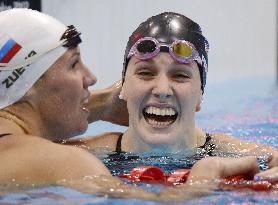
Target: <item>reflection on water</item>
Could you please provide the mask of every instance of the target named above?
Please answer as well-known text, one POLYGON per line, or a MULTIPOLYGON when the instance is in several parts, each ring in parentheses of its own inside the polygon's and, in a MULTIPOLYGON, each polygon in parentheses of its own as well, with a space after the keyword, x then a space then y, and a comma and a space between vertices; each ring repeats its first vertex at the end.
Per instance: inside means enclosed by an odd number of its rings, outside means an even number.
POLYGON ((226 133, 246 141, 253 141, 271 145, 278 148, 278 87, 272 76, 271 78, 256 78, 228 83, 224 87, 218 86, 214 86, 208 87, 209 96, 202 112, 198 116, 198 123, 200 127, 205 128, 208 133, 226 133), (225 100, 219 100, 219 93, 225 93, 225 100))

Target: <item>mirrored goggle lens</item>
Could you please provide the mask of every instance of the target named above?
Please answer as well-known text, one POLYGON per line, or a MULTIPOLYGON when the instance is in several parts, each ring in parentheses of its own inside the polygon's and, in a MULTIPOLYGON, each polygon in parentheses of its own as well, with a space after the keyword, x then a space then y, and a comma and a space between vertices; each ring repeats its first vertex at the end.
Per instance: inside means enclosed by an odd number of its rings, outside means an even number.
POLYGON ((157 47, 155 42, 151 40, 145 40, 141 42, 137 45, 137 51, 140 53, 145 54, 154 52, 156 50, 156 46, 157 47))
POLYGON ((193 55, 193 51, 191 47, 185 43, 184 42, 180 42, 175 44, 172 46, 173 51, 176 55, 180 57, 187 58, 193 55))

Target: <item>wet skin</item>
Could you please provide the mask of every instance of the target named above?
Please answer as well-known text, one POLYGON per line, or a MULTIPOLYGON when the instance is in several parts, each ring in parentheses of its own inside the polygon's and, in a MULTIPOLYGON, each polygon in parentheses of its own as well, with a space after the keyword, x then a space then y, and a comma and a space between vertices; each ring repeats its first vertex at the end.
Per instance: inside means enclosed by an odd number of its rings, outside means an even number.
POLYGON ((178 150, 186 147, 190 148, 198 146, 198 140, 195 134, 195 112, 200 110, 201 97, 200 78, 198 67, 194 61, 187 64, 182 64, 177 62, 167 53, 159 53, 157 56, 149 60, 138 60, 133 56, 129 62, 122 90, 122 94, 127 102, 129 114, 129 130, 124 134, 126 146, 132 146, 134 151, 144 151, 165 145, 170 150, 178 150))

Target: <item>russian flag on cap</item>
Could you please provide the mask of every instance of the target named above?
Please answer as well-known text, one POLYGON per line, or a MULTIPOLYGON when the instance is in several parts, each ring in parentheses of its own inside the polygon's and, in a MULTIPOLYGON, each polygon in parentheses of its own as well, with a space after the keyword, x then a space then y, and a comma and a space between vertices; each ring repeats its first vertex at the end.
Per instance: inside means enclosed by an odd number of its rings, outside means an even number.
POLYGON ((3 36, 0 40, 0 47, 1 45, 0 54, 0 63, 8 63, 16 54, 22 47, 16 41, 11 38, 10 38, 7 36, 3 36))

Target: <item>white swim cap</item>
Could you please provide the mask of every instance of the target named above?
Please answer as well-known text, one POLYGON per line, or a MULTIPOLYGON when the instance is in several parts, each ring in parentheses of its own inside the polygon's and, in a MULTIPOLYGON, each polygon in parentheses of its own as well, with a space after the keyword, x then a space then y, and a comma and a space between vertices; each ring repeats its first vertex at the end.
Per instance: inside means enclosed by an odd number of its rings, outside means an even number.
POLYGON ((26 94, 26 93, 32 86, 55 61, 66 52, 66 48, 61 46, 64 42, 60 39, 67 29, 67 26, 66 26, 52 17, 43 13, 29 9, 12 9, 6 11, 0 12, 0 92, 0 109, 4 108, 14 103, 26 94))

